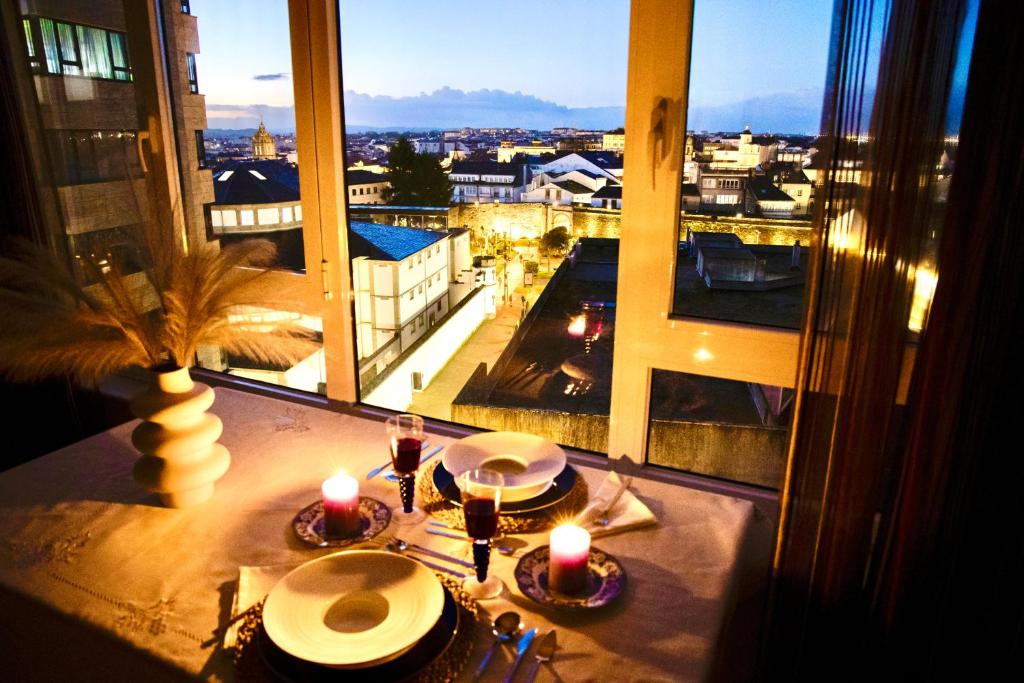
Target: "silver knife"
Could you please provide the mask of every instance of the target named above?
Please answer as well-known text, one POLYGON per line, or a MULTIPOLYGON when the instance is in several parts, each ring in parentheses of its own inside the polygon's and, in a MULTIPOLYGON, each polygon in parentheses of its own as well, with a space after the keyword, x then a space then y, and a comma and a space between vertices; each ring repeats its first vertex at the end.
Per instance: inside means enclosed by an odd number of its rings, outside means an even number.
POLYGON ((476 566, 471 562, 466 561, 414 543, 405 542, 405 546, 414 552, 418 552, 435 558, 445 560, 472 569, 476 566))
POLYGON ((512 680, 520 663, 531 644, 537 632, 537 628, 532 628, 523 635, 519 640, 517 646, 517 655, 504 678, 502 683, 511 683, 512 680))
POLYGON ((535 679, 539 671, 541 664, 550 661, 557 646, 557 638, 555 629, 551 629, 542 639, 535 654, 535 661, 526 679, 526 683, 532 683, 535 679))
MULTIPOLYGON (((370 470, 366 476, 366 480, 372 479, 385 469, 392 465, 392 460, 389 458, 388 462, 374 469, 370 470)), ((425 441, 421 446, 421 449, 425 449, 430 443, 425 441)), ((428 459, 442 447, 438 447, 426 458, 428 459)), ((421 463, 425 460, 421 459, 421 463)))

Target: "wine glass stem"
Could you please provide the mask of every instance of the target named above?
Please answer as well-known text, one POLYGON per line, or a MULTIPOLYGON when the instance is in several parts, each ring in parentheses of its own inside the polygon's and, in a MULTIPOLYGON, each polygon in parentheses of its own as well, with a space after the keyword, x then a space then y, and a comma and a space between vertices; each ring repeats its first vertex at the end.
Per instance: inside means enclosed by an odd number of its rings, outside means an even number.
POLYGON ((473 555, 476 572, 477 580, 482 583, 487 579, 489 565, 490 545, 489 539, 475 539, 473 545, 473 555))
POLYGON ((399 481, 400 493, 404 513, 412 513, 414 500, 415 474, 407 474, 401 476, 399 481))

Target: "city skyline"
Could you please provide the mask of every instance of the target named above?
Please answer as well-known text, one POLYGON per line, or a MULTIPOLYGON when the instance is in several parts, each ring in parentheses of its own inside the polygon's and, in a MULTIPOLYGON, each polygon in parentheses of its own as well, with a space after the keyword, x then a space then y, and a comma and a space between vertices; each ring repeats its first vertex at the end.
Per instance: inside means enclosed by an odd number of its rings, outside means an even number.
MULTIPOLYGON (((553 17, 550 3, 523 0, 508 21, 479 18, 483 30, 469 30, 480 11, 466 0, 434 4, 395 0, 372 6, 351 2, 339 2, 347 124, 383 128, 412 127, 506 126, 545 108, 537 126, 615 127, 621 125, 625 99, 629 2, 622 0, 595 3, 571 0, 559 3, 553 17), (440 115, 461 103, 437 97, 437 93, 500 93, 485 105, 505 115, 491 119, 440 115), (393 102, 417 114, 417 120, 395 120, 388 108, 393 102)), ((759 130, 812 133, 819 119, 831 17, 831 4, 780 0, 770 3, 740 0, 723 13, 716 4, 697 1, 690 84, 692 117, 701 129, 736 129, 735 115, 759 130), (777 65, 769 75, 755 67, 767 61, 777 65), (789 127, 778 125, 792 114, 799 124, 789 127), (799 44, 786 39, 799 35, 799 44)), ((261 118, 288 117, 293 98, 287 10, 285 0, 254 0, 246 14, 211 0, 193 0, 192 12, 197 16, 201 40, 199 63, 200 91, 206 95, 211 128, 250 128, 261 118), (244 43, 224 36, 245 36, 244 43)))

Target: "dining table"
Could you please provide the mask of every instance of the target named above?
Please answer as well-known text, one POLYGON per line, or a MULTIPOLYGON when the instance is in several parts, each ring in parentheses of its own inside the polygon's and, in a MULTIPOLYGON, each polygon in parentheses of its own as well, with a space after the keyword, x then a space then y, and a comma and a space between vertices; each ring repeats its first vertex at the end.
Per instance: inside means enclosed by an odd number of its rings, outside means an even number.
MULTIPOLYGON (((217 386, 213 412, 224 421, 220 442, 231 452, 231 465, 208 501, 190 508, 169 509, 134 480, 131 472, 138 455, 130 438, 137 421, 124 424, 0 473, 0 641, 6 680, 236 680, 240 678, 222 635, 231 618, 241 568, 295 566, 338 550, 308 546, 297 538, 291 524, 298 511, 319 499, 322 481, 344 470, 359 480, 360 494, 398 506, 399 486, 382 475, 366 480, 365 474, 389 458, 383 423, 368 417, 217 386)), ((525 597, 513 579, 517 558, 492 551, 491 569, 507 586, 501 597, 480 601, 476 645, 458 680, 468 680, 492 640, 490 620, 508 609, 519 613, 526 628, 536 628, 538 637, 555 628, 558 647, 552 659, 540 666, 537 681, 708 681, 728 644, 722 641, 754 573, 764 561, 764 537, 772 531, 750 501, 646 477, 641 468, 630 488, 658 519, 655 525, 593 539, 593 546, 615 557, 628 575, 624 590, 613 603, 599 609, 567 610, 543 606, 525 597)), ((471 559, 467 540, 431 534, 429 519, 418 525, 389 528, 388 532, 443 553, 471 559)), ((570 459, 593 494, 608 473, 599 463, 570 453, 570 459)), ((502 681, 514 656, 514 648, 501 645, 484 674, 484 681, 502 681)), ((515 542, 526 550, 548 543, 548 530, 514 535, 515 542)), ((456 438, 427 428, 431 446, 445 446, 456 438)), ((523 681, 535 657, 531 650, 514 680, 523 681)))

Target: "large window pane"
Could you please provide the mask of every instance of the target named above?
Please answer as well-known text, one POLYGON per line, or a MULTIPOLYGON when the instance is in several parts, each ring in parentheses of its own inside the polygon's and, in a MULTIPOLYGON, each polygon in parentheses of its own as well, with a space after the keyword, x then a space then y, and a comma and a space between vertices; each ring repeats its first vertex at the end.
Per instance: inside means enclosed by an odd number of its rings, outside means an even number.
MULTIPOLYGON (((347 192, 361 399, 370 404, 488 428, 530 431, 569 445, 601 451, 606 450, 617 278, 616 258, 623 165, 625 92, 629 2, 560 2, 559 14, 587 19, 560 23, 556 39, 550 32, 493 30, 474 20, 480 8, 472 2, 404 2, 375 5, 343 0, 339 4, 346 125, 347 192), (481 30, 460 30, 457 48, 438 49, 438 37, 450 35, 452 16, 462 16, 481 30), (552 68, 552 40, 563 63, 586 64, 568 71, 552 68), (389 26, 388 50, 381 51, 377 26, 389 26)), ((516 7, 518 16, 547 16, 551 4, 531 0, 516 7)))
POLYGON ((822 162, 817 152, 830 34, 832 4, 789 0, 768 4, 746 0, 727 6, 707 0, 695 0, 683 180, 680 196, 680 239, 673 310, 678 315, 797 329, 811 228, 811 216, 817 196, 814 181, 822 162), (777 40, 753 41, 735 40, 737 16, 777 40), (781 36, 799 35, 799 48, 781 36))
MULTIPOLYGON (((174 84, 185 107, 177 133, 182 166, 190 169, 191 180, 184 190, 199 201, 203 232, 224 246, 256 238, 270 241, 277 247, 274 268, 301 274, 307 270, 295 138, 295 117, 287 0, 260 3, 260 11, 240 13, 229 3, 195 0, 186 7, 168 0, 164 22, 181 36, 182 45, 202 46, 198 55, 191 47, 171 56, 174 84), (188 39, 189 34, 198 35, 198 41, 188 39)), ((312 392, 325 393, 325 378, 321 319, 294 310, 253 309, 246 314, 253 321, 286 318, 314 332, 322 349, 288 367, 266 365, 238 357, 215 353, 203 360, 205 365, 231 374, 312 392)))

